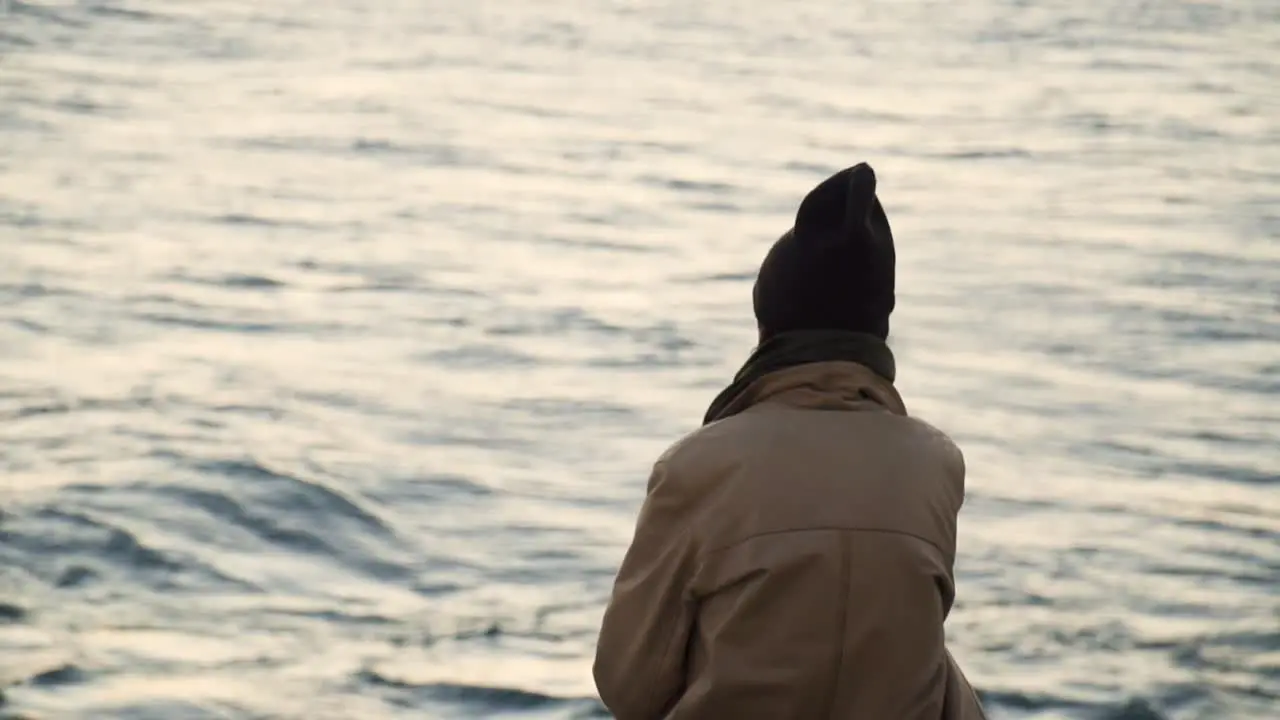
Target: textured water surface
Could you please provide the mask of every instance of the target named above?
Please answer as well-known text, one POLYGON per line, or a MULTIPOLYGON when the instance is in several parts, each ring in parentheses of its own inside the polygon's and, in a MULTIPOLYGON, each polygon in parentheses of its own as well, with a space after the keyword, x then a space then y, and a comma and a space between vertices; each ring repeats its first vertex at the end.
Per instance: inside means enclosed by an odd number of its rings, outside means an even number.
POLYGON ((950 642, 997 719, 1270 718, 1280 702, 1280 4, 1267 0, 1133 2, 616 0, 303 2, 299 0, 16 0, 0 18, 0 680, 3 716, 45 718, 601 718, 588 671, 600 615, 654 456, 697 420, 752 345, 749 287, 756 263, 809 187, 848 163, 872 161, 898 238, 900 298, 893 339, 908 407, 949 431, 966 449, 970 473, 950 642))

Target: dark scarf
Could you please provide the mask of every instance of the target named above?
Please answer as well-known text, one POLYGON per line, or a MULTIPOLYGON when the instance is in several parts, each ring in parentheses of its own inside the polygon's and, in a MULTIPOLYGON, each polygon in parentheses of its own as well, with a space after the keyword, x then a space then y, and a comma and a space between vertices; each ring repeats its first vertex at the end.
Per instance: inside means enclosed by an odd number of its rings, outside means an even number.
POLYGON ((874 335, 844 331, 808 330, 782 333, 757 346, 733 380, 712 402, 704 417, 704 425, 723 418, 729 404, 752 384, 767 374, 803 364, 833 361, 849 361, 863 365, 890 382, 895 379, 896 369, 893 353, 885 342, 874 335))

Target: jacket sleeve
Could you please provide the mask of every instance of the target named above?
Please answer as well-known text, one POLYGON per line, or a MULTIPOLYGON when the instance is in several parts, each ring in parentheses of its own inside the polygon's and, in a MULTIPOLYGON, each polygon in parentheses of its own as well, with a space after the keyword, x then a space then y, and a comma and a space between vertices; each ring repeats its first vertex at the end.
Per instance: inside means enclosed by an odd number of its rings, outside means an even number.
POLYGON ((601 699, 618 720, 656 720, 669 710, 684 690, 685 676, 684 662, 695 610, 687 590, 693 563, 691 507, 683 491, 660 461, 654 468, 631 542, 620 569, 604 616, 592 671, 601 699))

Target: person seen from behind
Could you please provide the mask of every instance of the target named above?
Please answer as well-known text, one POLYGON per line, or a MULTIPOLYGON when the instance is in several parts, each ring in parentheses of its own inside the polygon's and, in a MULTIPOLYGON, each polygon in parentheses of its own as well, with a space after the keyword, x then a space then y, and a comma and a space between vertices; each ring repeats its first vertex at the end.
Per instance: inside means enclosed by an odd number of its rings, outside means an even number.
POLYGON ((895 362, 887 341, 895 296, 895 251, 889 223, 876 194, 876 177, 870 165, 858 164, 821 182, 801 202, 793 227, 771 246, 752 291, 760 342, 729 386, 709 406, 702 427, 673 445, 654 465, 633 538, 618 573, 601 628, 593 671, 601 699, 618 720, 977 720, 985 717, 977 696, 945 645, 943 625, 955 600, 954 566, 958 514, 963 503, 965 467, 961 451, 944 433, 910 416, 895 386, 895 362))

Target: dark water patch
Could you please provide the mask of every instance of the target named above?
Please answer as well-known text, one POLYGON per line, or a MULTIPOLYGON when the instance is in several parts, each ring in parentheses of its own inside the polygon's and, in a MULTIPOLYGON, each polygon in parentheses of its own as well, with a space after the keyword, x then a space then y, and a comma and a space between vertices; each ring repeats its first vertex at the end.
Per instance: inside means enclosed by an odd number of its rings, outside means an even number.
POLYGON ((82 96, 59 98, 51 104, 51 108, 72 114, 81 115, 102 115, 112 110, 119 110, 119 106, 110 106, 82 96))
POLYGON ((235 320, 219 315, 233 315, 237 313, 234 309, 209 308, 210 317, 182 315, 161 311, 145 311, 133 313, 131 317, 141 321, 165 327, 232 335, 292 335, 321 336, 346 333, 358 328, 335 321, 301 322, 235 320))
POLYGON ((0 601, 0 625, 17 623, 27 619, 28 613, 24 608, 10 602, 0 601))
POLYGON ((465 297, 475 297, 481 295, 473 291, 461 288, 425 288, 415 280, 366 280, 359 284, 341 284, 324 288, 325 292, 339 294, 408 292, 417 294, 425 291, 429 294, 438 295, 453 295, 465 297))
POLYGON ((289 330, 302 331, 302 328, 291 327, 269 322, 234 321, 184 316, 155 312, 135 313, 135 319, 163 326, 237 334, 253 334, 260 335, 285 332, 289 330))
POLYGON ((610 717, 599 713, 603 710, 593 698, 561 698, 515 688, 447 683, 417 683, 396 678, 374 669, 365 669, 355 673, 353 679, 360 685, 391 692, 391 702, 406 707, 429 707, 428 702, 442 702, 462 706, 477 713, 514 713, 563 708, 574 713, 573 718, 610 717))
POLYGON ((297 400, 316 404, 328 408, 348 410, 353 409, 368 409, 363 399, 352 394, 336 392, 316 392, 300 391, 294 393, 292 397, 297 400))
POLYGON ((458 641, 482 640, 489 641, 494 641, 510 634, 502 625, 499 621, 490 621, 478 627, 457 630, 451 635, 451 639, 458 641))
POLYGON ((582 212, 569 212, 565 218, 571 221, 589 225, 606 226, 611 226, 615 224, 615 219, 600 213, 582 212))
POLYGON ((469 98, 456 101, 456 105, 464 107, 470 106, 494 110, 519 116, 543 119, 563 119, 572 117, 572 114, 558 107, 550 105, 539 106, 535 105, 497 101, 485 98, 469 98))
POLYGON ((509 369, 515 367, 525 367, 546 366, 546 361, 529 354, 517 351, 511 348, 492 344, 469 344, 462 346, 418 355, 415 359, 426 364, 465 369, 488 368, 509 369))
POLYGON ((614 717, 603 704, 596 700, 584 700, 579 708, 574 711, 569 720, 585 720, 608 719, 614 717))
POLYGON ((782 165, 782 169, 788 171, 810 176, 827 178, 840 168, 801 161, 792 160, 786 162, 782 165))
POLYGON ((1018 148, 977 148, 973 149, 949 151, 931 154, 926 157, 945 160, 973 161, 992 160, 1029 159, 1034 157, 1032 153, 1026 150, 1018 148))
MULTIPOLYGON (((387 418, 410 422, 420 421, 420 415, 412 408, 398 408, 390 406, 373 397, 341 392, 315 392, 301 391, 291 394, 291 398, 302 403, 310 403, 326 409, 353 410, 367 418, 387 418)), ((301 463, 312 476, 342 480, 332 474, 331 470, 310 459, 302 459, 301 463)))
POLYGON ((86 13, 91 16, 106 18, 110 18, 140 22, 157 22, 171 19, 151 12, 102 3, 96 3, 86 7, 86 13))
POLYGON ((247 213, 227 213, 203 218, 205 222, 212 224, 233 227, 276 229, 320 230, 326 228, 325 223, 304 221, 293 219, 282 219, 247 213))
POLYGON ((41 282, 31 281, 13 283, 9 282, 0 282, 0 294, 4 295, 6 300, 20 300, 53 297, 82 297, 81 293, 65 288, 55 287, 41 282))
MULTIPOLYGON (((565 235, 539 235, 532 239, 536 242, 541 244, 592 250, 608 251, 610 254, 621 253, 648 255, 664 254, 665 250, 659 247, 599 239, 569 237, 565 235)), ((618 223, 602 218, 600 224, 607 225, 615 225, 618 223)))
MULTIPOLYGON (((1159 31, 1184 32, 1198 34, 1206 34, 1245 22, 1251 10, 1235 8, 1214 3, 1195 2, 1191 3, 1161 3, 1151 6, 1144 3, 1121 3, 1107 7, 1103 21, 1111 27, 1146 32, 1157 36, 1159 31)), ((1136 42, 1145 35, 1124 32, 1120 37, 1136 42)), ((1168 49, 1182 49, 1175 45, 1168 49)))
POLYGON ((1044 637, 1056 648, 1070 648, 1088 652, 1114 653, 1132 648, 1134 641, 1130 629, 1118 621, 1106 621, 1095 625, 1067 630, 1054 628, 1046 630, 1044 637))
MULTIPOLYGON (((603 163, 612 163, 624 160, 628 154, 629 146, 619 141, 608 140, 584 143, 579 141, 569 147, 562 149, 559 154, 562 159, 581 165, 597 166, 603 163)), ((603 179, 606 175, 588 170, 584 172, 563 173, 560 177, 583 180, 588 179, 603 179)))
POLYGON ((583 560, 582 554, 573 550, 561 549, 540 549, 522 553, 522 558, 528 561, 536 563, 552 571, 555 566, 570 568, 579 567, 583 560))
POLYGON ((646 140, 631 143, 631 146, 639 150, 656 152, 673 155, 685 155, 695 151, 696 146, 689 143, 681 142, 657 140, 646 140))
POLYGON ((707 283, 740 283, 753 282, 756 278, 756 270, 739 272, 726 272, 703 275, 686 275, 675 278, 674 282, 682 284, 690 284, 697 285, 707 283))
POLYGON ((1176 118, 1171 118, 1163 121, 1157 126, 1158 132, 1165 138, 1193 144, 1213 140, 1222 140, 1227 139, 1227 135, 1215 128, 1195 124, 1176 118))
POLYGON ((1206 478, 1250 485, 1266 486, 1280 484, 1280 467, 1267 469, 1236 466, 1219 463, 1182 461, 1154 468, 1157 475, 1170 474, 1206 478))
POLYGON ((473 497, 486 497, 493 496, 494 492, 491 488, 464 476, 448 474, 441 474, 428 476, 419 480, 410 480, 415 485, 419 485, 426 488, 434 495, 440 492, 450 495, 463 495, 473 497))
POLYGON ((12 420, 18 420, 49 415, 64 414, 73 410, 75 406, 71 403, 61 402, 51 402, 25 406, 4 412, 5 419, 12 420))
POLYGON ((715 195, 729 194, 741 190, 736 186, 728 183, 716 181, 695 180, 686 178, 674 178, 651 175, 644 175, 635 179, 641 184, 668 189, 684 193, 699 193, 715 195))
POLYGON ((350 151, 350 143, 341 139, 302 135, 278 136, 247 137, 238 139, 231 142, 232 149, 265 151, 272 152, 293 152, 305 154, 320 154, 341 155, 350 151))
POLYGON ((698 345, 681 331, 680 326, 670 322, 660 322, 653 325, 636 327, 630 330, 631 336, 636 342, 652 346, 658 349, 668 351, 675 351, 691 349, 698 345))
MULTIPOLYGON (((356 280, 344 279, 339 283, 323 289, 328 292, 340 293, 390 291, 409 291, 443 297, 488 298, 486 293, 471 287, 431 283, 419 273, 409 268, 329 261, 322 258, 308 258, 293 263, 293 267, 310 273, 315 272, 343 276, 358 276, 356 280)), ((439 269, 438 263, 432 269, 439 269)))
MULTIPOLYGON (((1261 566, 1242 571, 1217 565, 1177 565, 1166 563, 1149 563, 1143 572, 1153 577, 1164 576, 1192 582, 1203 588, 1211 585, 1214 579, 1224 579, 1230 581, 1233 588, 1238 589, 1242 586, 1256 585, 1264 589, 1275 586, 1280 580, 1280 567, 1269 563, 1255 561, 1251 555, 1218 551, 1205 553, 1211 556, 1211 561, 1239 563, 1249 566, 1256 564, 1261 566)), ((1182 604, 1167 602, 1162 604, 1150 606, 1148 611, 1172 614, 1196 614, 1210 616, 1214 614, 1211 609, 1198 604, 1182 604)))
POLYGON ((434 598, 442 597, 455 594, 463 591, 468 588, 460 583, 446 582, 426 582, 420 581, 411 586, 411 590, 415 593, 423 597, 434 598))
POLYGON ((32 229, 41 227, 45 225, 45 220, 36 209, 23 209, 0 206, 0 226, 7 226, 19 229, 32 229))
POLYGON ((1142 127, 1132 122, 1122 121, 1099 112, 1084 112, 1063 115, 1061 121, 1070 128, 1084 130, 1092 134, 1103 135, 1122 132, 1129 133, 1138 133, 1142 132, 1142 127))
POLYGON ((58 667, 43 671, 31 677, 27 682, 31 685, 38 687, 60 687, 82 683, 88 680, 88 675, 84 670, 73 664, 66 664, 58 667))
POLYGON ((345 612, 338 610, 284 610, 262 611, 266 614, 314 620, 344 626, 355 625, 369 627, 389 627, 399 624, 399 621, 378 614, 358 614, 345 612))
POLYGON ((184 506, 198 508, 222 522, 245 530, 269 544, 301 552, 328 555, 337 554, 334 546, 314 533, 309 531, 284 527, 269 515, 255 513, 246 509, 234 500, 219 493, 176 487, 162 487, 154 489, 158 499, 173 500, 184 506))
POLYGON ((37 46, 35 42, 25 37, 8 32, 0 31, 0 52, 7 48, 29 48, 37 46))
POLYGON ((1114 56, 1093 57, 1085 66, 1091 69, 1112 72, 1129 72, 1139 74, 1150 75, 1168 72, 1175 69, 1166 63, 1152 62, 1114 56))
POLYGON ((8 325, 21 331, 37 335, 48 335, 52 332, 50 326, 25 319, 14 319, 9 321, 8 325))
POLYGON ((1026 712, 1061 711, 1068 711, 1077 712, 1093 709, 1092 705, 1075 701, 1062 697, 1028 693, 987 691, 978 688, 977 692, 983 705, 988 708, 997 707, 1026 712))
POLYGON ((1166 195, 1162 197, 1162 202, 1167 205, 1176 207, 1185 206, 1192 206, 1198 203, 1200 199, 1185 195, 1178 194, 1176 195, 1166 195))
POLYGON ((523 45, 555 48, 573 51, 581 50, 586 42, 586 32, 583 27, 565 21, 549 21, 542 25, 530 29, 516 41, 523 45))
MULTIPOLYGON (((1254 434, 1247 435, 1207 430, 1194 430, 1183 433, 1176 433, 1172 436, 1181 439, 1240 447, 1241 446, 1259 446, 1273 441, 1274 437, 1254 434)), ((1273 369, 1280 375, 1280 364, 1273 369)), ((1269 369, 1264 367, 1261 372, 1266 373, 1269 369)))
POLYGON ((720 361, 714 357, 701 361, 693 360, 682 354, 675 352, 654 352, 627 353, 595 358, 583 363, 586 367, 598 369, 655 370, 664 370, 679 367, 717 367, 720 361))
POLYGON ((429 282, 417 274, 407 271, 397 271, 378 269, 356 269, 348 271, 362 276, 358 281, 332 285, 324 288, 325 292, 346 294, 363 292, 372 293, 401 292, 439 297, 462 298, 477 298, 485 295, 472 288, 444 285, 429 282))
MULTIPOLYGON (((196 312, 209 312, 213 311, 206 305, 189 299, 177 297, 169 293, 155 292, 128 296, 126 300, 128 303, 140 305, 153 305, 166 310, 181 309, 196 312)), ((175 275, 171 278, 186 281, 186 276, 175 275)))
POLYGON ((210 277, 203 277, 185 274, 174 275, 173 279, 186 283, 237 289, 247 289, 272 290, 284 287, 286 283, 264 275, 231 273, 226 275, 210 277))
POLYGON ((469 165, 481 166, 485 164, 484 159, 473 156, 473 152, 451 145, 438 144, 426 145, 399 143, 393 140, 361 138, 350 144, 349 150, 358 155, 398 161, 410 161, 415 164, 431 167, 449 167, 469 165))
POLYGON ((497 710, 529 710, 564 704, 566 700, 536 693, 512 688, 491 687, 442 683, 429 686, 428 693, 438 700, 460 703, 470 707, 482 707, 497 710))
MULTIPOLYGON (((1169 522, 1183 528, 1240 536, 1269 541, 1274 541, 1280 548, 1280 527, 1266 526, 1267 519, 1259 514, 1255 515, 1259 524, 1255 526, 1245 525, 1242 518, 1233 519, 1232 523, 1200 518, 1170 518, 1166 516, 1159 519, 1163 522, 1169 522)), ((1252 513, 1236 513, 1247 517, 1252 513)))
POLYGON ((635 414, 634 409, 628 406, 600 401, 595 402, 564 398, 543 397, 511 400, 500 404, 504 410, 511 410, 541 418, 565 418, 582 419, 590 422, 589 418, 601 419, 610 418, 624 418, 635 414))
MULTIPOLYGON (((556 603, 539 607, 535 612, 533 620, 533 631, 540 632, 552 620, 559 616, 572 616, 585 611, 593 610, 596 606, 596 602, 594 598, 580 597, 575 600, 556 603)), ((594 629, 589 626, 577 631, 568 631, 559 636, 559 639, 568 639, 583 636, 589 636, 595 633, 594 629)))
MULTIPOLYGON (((245 488, 252 500, 252 511, 235 499, 213 492, 165 485, 160 487, 130 487, 107 495, 111 511, 133 503, 171 508, 154 519, 169 532, 179 532, 200 542, 219 537, 228 528, 240 528, 276 547, 335 558, 368 577, 379 579, 403 579, 404 569, 367 550, 373 537, 388 536, 390 530, 371 528, 377 521, 362 522, 358 533, 338 521, 358 514, 354 511, 333 512, 338 503, 317 499, 324 492, 279 492, 279 488, 245 488), (218 529, 209 534, 210 524, 189 524, 192 509, 211 517, 218 529), (136 494, 145 491, 132 503, 124 492, 136 494), (322 505, 329 511, 315 511, 322 505)), ((156 588, 168 591, 198 587, 207 589, 210 583, 244 592, 260 592, 256 586, 225 574, 198 558, 150 546, 133 533, 83 512, 45 508, 18 517, 17 523, 6 523, 0 534, 0 547, 15 551, 14 560, 67 589, 103 582, 120 569, 156 588), (50 561, 60 559, 61 570, 50 561)))
MULTIPOLYGON (((1194 670, 1238 671, 1243 670, 1258 671, 1264 668, 1250 666, 1265 663, 1267 654, 1280 651, 1280 629, 1268 628, 1254 631, 1245 631, 1208 635, 1192 641, 1180 644, 1173 657, 1177 665, 1194 670)), ((1280 679, 1280 666, 1271 663, 1269 675, 1274 679, 1280 679)))
MULTIPOLYGON (((278 407, 239 404, 208 406, 208 412, 221 415, 225 414, 279 421, 288 417, 287 411, 278 407)), ((206 420, 195 420, 204 427, 224 427, 223 423, 206 420)))
POLYGON ((84 565, 77 564, 65 568, 61 571, 54 582, 55 586, 61 589, 72 589, 82 587, 98 580, 100 575, 97 571, 84 565))
POLYGON ((244 486, 244 490, 262 494, 254 499, 282 511, 297 512, 314 517, 337 517, 355 521, 366 530, 383 537, 393 537, 394 533, 376 514, 361 507, 357 501, 334 489, 300 476, 273 470, 254 460, 221 460, 197 463, 191 466, 198 471, 223 476, 233 480, 250 482, 252 486, 244 486), (282 492, 263 492, 266 487, 274 487, 282 492))
POLYGON ((477 428, 473 427, 467 428, 459 427, 456 421, 440 421, 438 425, 425 429, 416 428, 405 431, 400 436, 401 441, 408 444, 422 447, 453 446, 480 448, 496 452, 505 452, 522 456, 538 452, 539 443, 535 439, 525 436, 512 436, 492 427, 477 428))
MULTIPOLYGON (((1264 315, 1246 318, 1210 318, 1208 327, 1193 327, 1189 333, 1178 333, 1175 337, 1197 340, 1218 340, 1252 342, 1269 345, 1280 342, 1280 321, 1264 315)), ((1237 291, 1257 290, 1260 294, 1267 291, 1256 283, 1248 283, 1254 287, 1237 287, 1237 291)), ((1265 314, 1268 308, 1260 301, 1247 307, 1265 314)), ((1280 285, 1276 286, 1275 301, 1280 303, 1280 285)), ((1280 265, 1275 268, 1280 274, 1280 265)))
POLYGON ((55 25, 78 29, 83 29, 89 27, 88 22, 69 17, 43 5, 15 0, 9 3, 9 10, 11 14, 35 17, 55 25))
POLYGON ((1212 341, 1221 342, 1270 342, 1280 338, 1280 330, 1268 321, 1261 319, 1239 318, 1201 314, 1179 311, 1166 310, 1159 313, 1159 320, 1168 325, 1164 332, 1170 334, 1172 339, 1184 340, 1194 342, 1212 341))
POLYGON ((1261 377, 1242 377, 1218 374, 1208 375, 1197 373, 1169 373, 1168 377, 1187 381, 1200 389, 1223 390, 1260 397, 1280 395, 1280 382, 1261 377))
POLYGON ((105 704, 96 708, 94 718, 110 718, 122 720, 227 720, 231 718, 252 718, 256 720, 265 720, 266 716, 249 712, 239 707, 225 703, 200 704, 178 700, 148 700, 143 704, 128 703, 118 704, 105 704))
MULTIPOLYGON (((392 534, 386 529, 371 532, 354 531, 340 523, 341 518, 315 509, 314 505, 307 505, 306 496, 266 491, 256 488, 246 488, 244 498, 238 499, 226 493, 180 486, 164 486, 151 489, 151 495, 185 509, 194 509, 210 517, 214 521, 211 526, 220 538, 230 528, 242 530, 266 545, 273 551, 283 550, 335 560, 351 572, 382 581, 402 581, 408 572, 404 566, 384 559, 370 541, 370 536, 387 538, 392 534)), ((201 531, 197 525, 187 529, 192 534, 201 531)))
POLYGON ((0 539, 26 550, 29 557, 43 558, 64 557, 70 554, 86 554, 98 557, 112 564, 140 570, 173 573, 182 571, 185 565, 160 550, 145 545, 133 533, 84 513, 45 507, 33 512, 29 518, 40 522, 34 533, 20 536, 0 529, 0 539))
POLYGON ((17 407, 0 409, 0 420, 22 420, 53 415, 60 415, 78 412, 105 412, 110 413, 127 412, 154 407, 154 400, 146 397, 132 398, 87 398, 65 399, 48 399, 28 404, 21 404, 17 407))
POLYGON ((1110 440, 1090 441, 1083 443, 1074 451, 1077 455, 1088 458, 1093 463, 1115 463, 1126 464, 1131 467, 1135 465, 1148 466, 1152 458, 1162 455, 1159 451, 1149 446, 1135 443, 1130 443, 1115 439, 1110 440))
POLYGON ((1105 709, 1094 716, 1102 720, 1166 720, 1166 716, 1159 711, 1146 700, 1138 699, 1132 699, 1118 707, 1105 709))
POLYGON ((1173 287, 1233 287, 1259 269, 1257 260, 1222 252, 1180 251, 1160 253, 1156 267, 1135 277, 1136 282, 1147 286, 1160 288, 1173 287))
POLYGON ((590 314, 581 308, 567 307, 542 312, 535 316, 512 320, 485 328, 485 334, 497 336, 535 336, 542 337, 560 334, 567 334, 577 331, 601 335, 620 335, 626 333, 626 328, 606 322, 590 314))
POLYGON ((690 209, 707 212, 729 214, 736 214, 744 211, 744 207, 739 204, 727 201, 696 201, 683 203, 683 206, 690 209))

